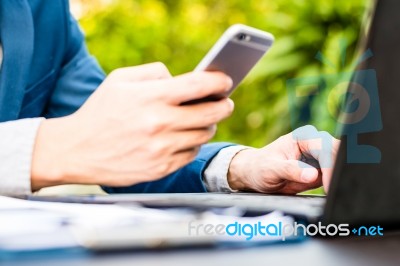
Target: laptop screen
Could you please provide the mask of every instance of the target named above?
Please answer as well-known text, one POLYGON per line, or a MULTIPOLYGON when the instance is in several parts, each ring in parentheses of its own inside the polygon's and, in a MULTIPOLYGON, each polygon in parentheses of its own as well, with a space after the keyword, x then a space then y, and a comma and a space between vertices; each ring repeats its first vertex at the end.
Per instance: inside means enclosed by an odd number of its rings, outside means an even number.
POLYGON ((331 223, 349 223, 361 225, 370 224, 400 227, 400 103, 400 17, 398 13, 400 9, 400 1, 396 0, 376 1, 374 12, 370 12, 371 16, 364 22, 368 32, 367 38, 362 38, 361 43, 362 50, 358 61, 358 67, 354 72, 352 82, 350 82, 346 99, 346 108, 344 118, 338 120, 342 122, 342 142, 337 159, 333 178, 328 197, 324 221, 331 223))

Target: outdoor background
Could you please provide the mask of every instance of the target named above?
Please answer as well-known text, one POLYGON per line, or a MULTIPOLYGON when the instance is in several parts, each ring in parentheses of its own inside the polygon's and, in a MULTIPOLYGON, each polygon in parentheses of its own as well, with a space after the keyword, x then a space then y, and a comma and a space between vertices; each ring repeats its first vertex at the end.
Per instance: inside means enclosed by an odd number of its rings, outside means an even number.
POLYGON ((274 46, 245 80, 232 96, 236 106, 233 116, 219 125, 215 141, 230 141, 246 145, 261 147, 283 134, 290 132, 293 127, 309 123, 314 125, 319 129, 335 134, 334 119, 341 96, 331 92, 329 86, 322 90, 317 90, 318 86, 306 87, 307 96, 289 113, 289 107, 295 104, 288 100, 287 80, 294 79, 302 80, 312 77, 322 77, 327 74, 337 75, 350 70, 349 66, 353 59, 362 19, 367 0, 221 0, 217 1, 205 0, 72 0, 71 9, 86 34, 87 42, 90 51, 99 61, 107 73, 116 68, 158 61, 164 62, 174 76, 193 69, 228 26, 237 23, 243 23, 272 33, 276 39, 274 46), (326 59, 324 64, 315 57, 319 51, 326 59), (297 121, 295 125, 289 121, 297 121))

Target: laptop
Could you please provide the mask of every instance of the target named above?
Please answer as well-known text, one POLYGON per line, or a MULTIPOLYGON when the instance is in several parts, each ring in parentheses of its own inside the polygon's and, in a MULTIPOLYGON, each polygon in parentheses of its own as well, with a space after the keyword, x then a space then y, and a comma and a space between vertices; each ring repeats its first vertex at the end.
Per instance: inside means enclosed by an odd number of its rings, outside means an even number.
POLYGON ((29 198, 35 200, 53 200, 70 202, 138 204, 148 207, 184 207, 201 208, 237 206, 251 212, 264 213, 276 210, 298 217, 306 218, 309 222, 322 221, 327 224, 348 223, 354 225, 378 224, 386 227, 400 227, 400 121, 396 119, 400 116, 400 17, 397 12, 400 8, 400 1, 394 0, 376 1, 368 11, 366 33, 367 37, 361 37, 360 50, 367 51, 354 74, 348 89, 349 93, 358 96, 358 106, 368 103, 368 108, 361 120, 358 111, 348 110, 341 119, 343 136, 338 154, 329 192, 327 197, 270 195, 251 193, 147 194, 123 194, 104 196, 40 197, 36 196, 29 198))

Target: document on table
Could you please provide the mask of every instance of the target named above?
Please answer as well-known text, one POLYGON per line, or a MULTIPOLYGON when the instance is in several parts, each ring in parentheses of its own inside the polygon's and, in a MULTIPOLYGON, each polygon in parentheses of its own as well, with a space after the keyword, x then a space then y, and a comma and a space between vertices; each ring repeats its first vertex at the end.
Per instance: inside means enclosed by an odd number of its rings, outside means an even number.
MULTIPOLYGON (((233 214, 231 209, 221 215, 208 211, 200 213, 186 210, 162 210, 145 208, 133 205, 126 206, 110 204, 84 204, 31 201, 0 196, 0 252, 27 251, 81 247, 98 250, 111 249, 169 247, 191 245, 202 245, 206 244, 244 242, 248 241, 248 231, 261 221, 265 223, 282 224, 292 223, 293 219, 280 213, 272 213, 264 216, 254 217, 240 217, 239 213, 233 214), (237 226, 248 224, 242 234, 229 235, 221 231, 222 225, 214 234, 203 230, 207 228, 214 228, 222 223, 225 227, 231 223, 231 232, 241 230, 237 226)), ((251 236, 253 242, 265 242, 282 241, 279 236, 264 235, 251 236)))
POLYGON ((0 250, 14 251, 23 250, 35 250, 73 247, 78 245, 77 239, 73 234, 71 228, 113 228, 126 225, 138 225, 155 221, 160 222, 176 221, 177 217, 167 212, 142 208, 128 208, 116 205, 84 204, 47 202, 31 201, 0 196, 0 250))

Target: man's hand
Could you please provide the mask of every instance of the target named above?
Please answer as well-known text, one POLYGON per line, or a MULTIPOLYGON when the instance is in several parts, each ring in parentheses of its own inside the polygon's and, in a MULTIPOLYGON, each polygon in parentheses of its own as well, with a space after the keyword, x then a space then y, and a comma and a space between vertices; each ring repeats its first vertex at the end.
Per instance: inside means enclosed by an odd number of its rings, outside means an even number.
POLYGON ((31 171, 32 179, 32 189, 36 190, 46 186, 70 183, 107 185, 112 186, 125 186, 158 179, 182 167, 194 159, 201 145, 209 141, 215 133, 216 123, 229 116, 233 110, 233 103, 230 99, 182 106, 181 103, 215 94, 223 94, 231 88, 233 80, 221 73, 210 73, 202 72, 186 74, 173 78, 161 62, 142 66, 120 69, 111 73, 98 89, 76 113, 66 117, 46 120, 41 124, 36 140, 31 171))
POLYGON ((231 163, 228 174, 228 183, 232 189, 250 191, 255 191, 265 193, 273 193, 294 194, 324 185, 325 191, 328 191, 330 181, 339 144, 339 140, 335 139, 328 132, 319 132, 312 126, 306 126, 295 130, 291 133, 281 137, 272 143, 260 149, 256 149, 252 148, 243 150, 234 157, 231 163))

